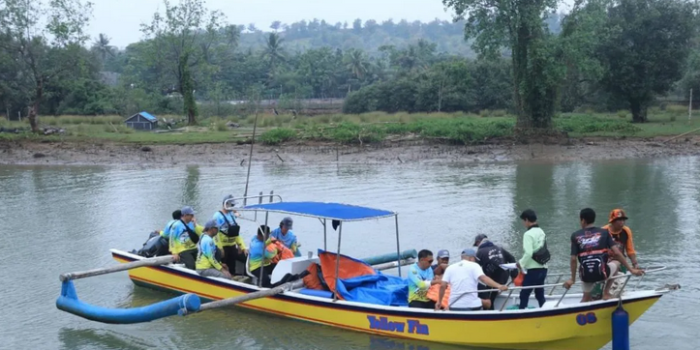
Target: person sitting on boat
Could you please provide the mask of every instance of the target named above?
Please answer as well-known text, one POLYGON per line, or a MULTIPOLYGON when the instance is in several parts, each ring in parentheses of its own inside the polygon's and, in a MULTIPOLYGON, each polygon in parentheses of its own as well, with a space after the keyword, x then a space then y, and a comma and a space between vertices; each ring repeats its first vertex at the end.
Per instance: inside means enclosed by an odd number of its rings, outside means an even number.
MULTIPOLYGON (((532 209, 527 209, 521 213, 520 218, 527 229, 523 237, 523 256, 517 263, 517 267, 524 275, 522 287, 540 286, 545 284, 547 273, 547 267, 546 263, 538 258, 543 250, 546 252, 546 236, 544 232, 538 225, 536 213, 532 209)), ((520 291, 520 300, 519 309, 527 309, 530 296, 533 290, 540 307, 542 307, 546 301, 543 287, 537 288, 525 288, 520 291)))
POLYGON ((249 254, 248 269, 253 276, 260 278, 262 271, 262 286, 269 288, 271 285, 270 277, 275 266, 271 261, 278 255, 274 245, 269 238, 270 234, 270 229, 267 225, 262 225, 258 228, 257 235, 252 238, 249 249, 249 254))
POLYGON ((433 270, 431 266, 433 262, 433 255, 431 251, 423 249, 418 254, 418 261, 409 267, 408 276, 408 288, 409 292, 408 297, 409 307, 418 308, 435 308, 435 302, 429 299, 427 295, 431 285, 439 283, 434 278, 433 270))
MULTIPOLYGON (((477 260, 486 276, 501 284, 507 284, 510 275, 509 273, 499 265, 509 263, 515 263, 516 259, 511 253, 489 241, 487 235, 483 234, 478 234, 475 239, 474 246, 477 251, 477 260)), ((478 297, 484 301, 484 309, 489 310, 493 310, 495 300, 500 292, 493 291, 491 292, 480 292, 478 297)), ((480 283, 477 288, 480 290, 488 290, 492 288, 480 283)))
POLYGON ((240 227, 235 218, 237 211, 226 209, 235 206, 234 196, 228 195, 223 198, 223 206, 222 210, 216 212, 213 217, 220 231, 215 238, 216 245, 223 252, 222 261, 235 272, 236 261, 245 264, 248 251, 243 239, 240 235, 240 227))
POLYGON ((449 260, 450 258, 449 251, 444 249, 443 250, 439 250, 437 254, 437 263, 431 266, 435 277, 441 276, 444 274, 444 270, 449 266, 449 260))
MULTIPOLYGON (((625 257, 629 258, 634 268, 639 269, 639 264, 638 264, 636 251, 634 246, 632 230, 625 224, 628 219, 623 209, 615 209, 610 212, 609 220, 609 224, 602 227, 602 229, 608 230, 619 249, 625 257)), ((621 272, 625 273, 624 268, 621 272)))
POLYGON ((196 261, 196 272, 202 276, 209 277, 232 278, 226 266, 216 259, 216 255, 217 247, 214 241, 213 237, 217 235, 219 231, 219 226, 216 220, 210 220, 205 224, 203 234, 197 245, 198 249, 198 253, 196 261))
POLYGON ((180 208, 179 210, 175 210, 172 214, 172 220, 170 220, 162 231, 160 231, 160 235, 167 240, 169 239, 171 229, 174 224, 181 219, 182 215, 180 208))
POLYGON ((446 269, 442 279, 438 301, 435 306, 436 310, 442 309, 456 311, 471 311, 482 310, 485 305, 476 293, 479 282, 484 283, 489 286, 502 291, 508 290, 508 287, 496 282, 484 274, 482 268, 477 262, 476 252, 473 248, 468 248, 463 250, 461 255, 462 261, 451 265, 446 269), (451 289, 448 306, 443 306, 443 300, 448 284, 450 285, 451 289))
POLYGON ((295 235, 291 230, 293 225, 293 221, 291 217, 285 217, 280 223, 279 227, 273 230, 271 234, 272 238, 276 239, 282 242, 285 246, 291 250, 295 257, 301 256, 301 253, 299 249, 300 246, 295 235))
POLYGON ((194 218, 195 212, 191 207, 186 206, 181 209, 182 218, 171 227, 169 242, 170 253, 176 256, 176 259, 184 264, 189 269, 195 270, 195 265, 197 254, 197 244, 199 240, 199 235, 203 230, 202 226, 197 226, 194 218))
POLYGON ((603 299, 607 300, 613 297, 610 293, 611 281, 607 278, 616 274, 621 262, 634 276, 640 276, 644 272, 629 265, 608 231, 594 226, 596 215, 594 209, 586 208, 580 211, 580 223, 582 229, 575 232, 571 235, 571 256, 570 260, 571 274, 571 279, 564 283, 564 287, 568 289, 575 283, 578 264, 580 263, 579 275, 583 283, 583 297, 581 302, 588 302, 592 300, 591 292, 596 283, 607 280, 604 287, 603 299), (616 260, 609 259, 609 251, 613 254, 616 260))

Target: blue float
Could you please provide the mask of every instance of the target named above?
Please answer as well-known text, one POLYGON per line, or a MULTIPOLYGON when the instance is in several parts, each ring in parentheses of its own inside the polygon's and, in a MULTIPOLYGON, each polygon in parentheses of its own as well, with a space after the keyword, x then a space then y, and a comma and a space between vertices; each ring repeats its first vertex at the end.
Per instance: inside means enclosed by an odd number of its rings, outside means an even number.
POLYGON ((418 255, 416 249, 403 251, 399 256, 397 253, 392 253, 375 256, 362 259, 365 262, 370 265, 377 265, 385 263, 392 262, 399 260, 405 260, 411 258, 415 259, 418 255))
POLYGON ((184 315, 188 313, 199 311, 201 304, 200 298, 194 294, 188 294, 150 305, 136 308, 122 309, 114 309, 95 306, 82 302, 78 298, 73 282, 69 280, 62 282, 61 294, 57 299, 56 304, 56 308, 93 321, 112 324, 128 324, 148 322, 162 318, 177 315, 184 315))
POLYGON ((629 315, 622 306, 622 303, 620 303, 612 315, 612 335, 613 333, 612 348, 614 350, 630 350, 629 331, 629 315))

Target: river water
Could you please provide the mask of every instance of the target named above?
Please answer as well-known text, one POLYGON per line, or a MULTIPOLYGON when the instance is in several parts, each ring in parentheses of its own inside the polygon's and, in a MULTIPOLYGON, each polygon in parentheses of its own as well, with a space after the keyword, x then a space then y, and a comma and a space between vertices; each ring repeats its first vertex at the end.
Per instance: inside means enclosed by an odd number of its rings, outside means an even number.
MULTIPOLYGON (((554 256, 549 271, 568 272, 568 237, 578 226, 578 210, 588 206, 597 209, 601 224, 614 206, 626 208, 642 265, 667 265, 671 269, 645 277, 641 286, 650 288, 677 282, 684 288, 661 299, 631 327, 632 350, 670 348, 677 350, 696 348, 694 333, 700 326, 699 240, 697 229, 700 225, 700 158, 673 158, 669 159, 562 163, 523 163, 429 166, 410 164, 378 166, 348 164, 315 166, 254 165, 251 176, 250 192, 274 190, 288 200, 336 201, 393 210, 399 213, 402 249, 449 249, 454 256, 472 243, 475 235, 482 232, 520 256, 522 228, 516 214, 528 207, 536 210, 554 256)), ((212 216, 225 193, 243 194, 246 168, 224 168, 190 167, 159 169, 100 167, 20 167, 0 166, 1 231, 0 262, 3 271, 0 286, 0 349, 143 349, 152 348, 183 349, 432 349, 455 349, 449 346, 387 339, 240 310, 214 311, 183 318, 174 317, 138 325, 103 325, 56 310, 55 301, 60 291, 59 273, 111 265, 110 248, 129 250, 141 245, 151 230, 163 228, 173 210, 184 204, 195 206, 201 223, 212 216)), ((87 302, 106 307, 135 307, 166 299, 172 295, 133 286, 125 272, 76 281, 79 296, 87 302)), ((393 219, 345 225, 342 252, 359 258, 395 250, 393 219)), ((296 218, 295 229, 305 251, 323 247, 322 226, 315 219, 296 218)), ((248 241, 256 224, 243 220, 243 234, 248 241)), ((329 250, 336 246, 336 235, 329 233, 329 250)), ((282 217, 271 216, 271 227, 282 217)))

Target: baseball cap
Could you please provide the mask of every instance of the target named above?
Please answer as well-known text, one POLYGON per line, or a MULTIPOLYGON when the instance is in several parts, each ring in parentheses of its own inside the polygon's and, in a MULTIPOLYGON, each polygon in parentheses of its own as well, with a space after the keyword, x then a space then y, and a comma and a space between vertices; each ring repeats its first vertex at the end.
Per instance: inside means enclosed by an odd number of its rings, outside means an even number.
POLYGON ((227 204, 232 207, 236 205, 236 202, 233 195, 229 194, 230 195, 226 195, 223 199, 223 205, 225 205, 227 204))
POLYGON ((467 248, 462 251, 462 256, 466 256, 473 257, 477 260, 479 260, 476 256, 476 252, 474 249, 470 248, 467 248))
POLYGON ((442 249, 444 250, 439 250, 437 254, 437 258, 449 258, 450 256, 449 252, 450 251, 442 249))
POLYGON ((625 213, 624 210, 620 209, 615 209, 610 212, 609 221, 610 224, 616 220, 628 220, 628 218, 625 213))
POLYGON ((292 229, 293 223, 293 221, 291 217, 286 217, 281 221, 280 225, 283 226, 287 227, 288 229, 292 229))
POLYGON ((474 246, 478 246, 483 240, 488 238, 487 235, 483 234, 480 234, 475 237, 474 246))
POLYGON ((181 213, 183 216, 186 215, 194 215, 195 213, 195 212, 192 207, 188 206, 186 206, 181 209, 181 213))
POLYGON ((204 230, 208 230, 212 228, 217 228, 218 226, 216 221, 214 220, 211 220, 207 221, 204 227, 204 230))

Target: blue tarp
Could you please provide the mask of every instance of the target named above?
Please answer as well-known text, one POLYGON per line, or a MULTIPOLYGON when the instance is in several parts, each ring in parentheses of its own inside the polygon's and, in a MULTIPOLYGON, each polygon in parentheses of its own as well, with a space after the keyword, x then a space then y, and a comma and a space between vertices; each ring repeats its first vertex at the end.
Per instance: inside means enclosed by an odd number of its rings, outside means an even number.
POLYGON ((265 204, 249 205, 242 209, 249 210, 257 209, 265 211, 295 215, 306 216, 342 221, 356 221, 383 218, 394 216, 395 212, 345 204, 316 202, 279 202, 265 204))

